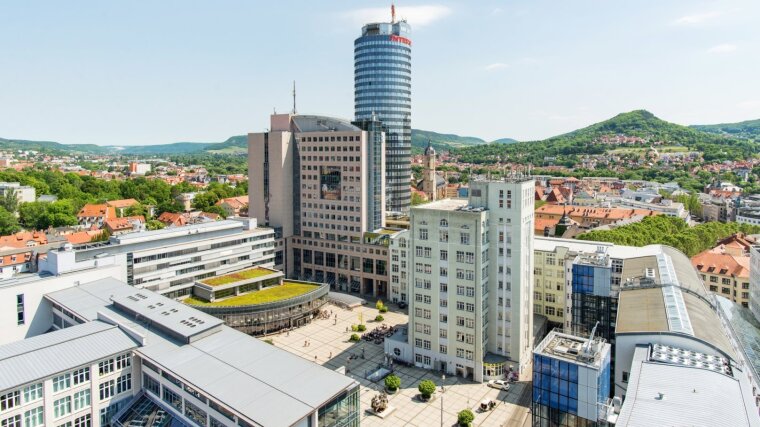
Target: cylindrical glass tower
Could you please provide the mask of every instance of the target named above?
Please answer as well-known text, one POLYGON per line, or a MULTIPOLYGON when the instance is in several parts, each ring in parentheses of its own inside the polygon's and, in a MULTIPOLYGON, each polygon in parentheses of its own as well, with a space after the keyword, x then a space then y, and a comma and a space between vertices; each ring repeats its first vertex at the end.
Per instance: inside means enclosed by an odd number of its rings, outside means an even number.
POLYGON ((356 39, 354 44, 355 72, 355 116, 357 120, 370 119, 374 113, 386 129, 386 200, 387 210, 403 212, 408 212, 411 201, 410 181, 411 177, 411 41, 408 37, 411 30, 409 25, 404 21, 388 23, 373 23, 365 25, 362 30, 362 36, 356 39))

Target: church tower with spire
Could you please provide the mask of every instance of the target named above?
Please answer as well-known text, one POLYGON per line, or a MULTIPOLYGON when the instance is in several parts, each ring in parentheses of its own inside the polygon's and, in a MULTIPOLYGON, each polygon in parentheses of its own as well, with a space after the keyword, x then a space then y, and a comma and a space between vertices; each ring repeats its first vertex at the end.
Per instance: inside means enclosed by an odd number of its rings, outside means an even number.
POLYGON ((433 201, 437 199, 437 187, 436 164, 436 153, 429 139, 428 144, 424 152, 423 169, 423 175, 422 190, 427 196, 429 201, 433 201))

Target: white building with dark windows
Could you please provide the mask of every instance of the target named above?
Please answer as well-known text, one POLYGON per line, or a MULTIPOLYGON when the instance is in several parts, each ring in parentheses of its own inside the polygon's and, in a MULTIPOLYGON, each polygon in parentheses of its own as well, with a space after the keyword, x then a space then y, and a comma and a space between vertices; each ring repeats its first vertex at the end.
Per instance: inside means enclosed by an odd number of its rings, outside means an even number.
POLYGON ((396 235, 391 246, 391 275, 392 297, 410 303, 407 345, 397 340, 386 340, 386 353, 413 360, 416 365, 482 381, 504 377, 512 365, 519 375, 529 374, 533 347, 533 277, 533 219, 534 185, 531 178, 513 177, 500 181, 471 181, 469 199, 446 199, 414 207, 411 211, 409 232, 396 235))
POLYGON ((51 332, 0 346, 0 424, 9 427, 44 426, 79 426, 176 425, 210 427, 232 426, 359 426, 359 384, 351 378, 310 362, 225 326, 223 321, 156 293, 110 278, 66 288, 46 295, 48 315, 56 319, 51 332))
POLYGON ((158 292, 169 297, 176 298, 190 295, 195 282, 202 279, 257 266, 274 267, 274 229, 258 227, 256 219, 237 218, 227 220, 113 236, 106 242, 85 244, 75 246, 67 245, 57 250, 48 251, 46 260, 40 262, 39 271, 56 275, 104 264, 108 258, 123 270, 122 276, 128 284, 158 292))

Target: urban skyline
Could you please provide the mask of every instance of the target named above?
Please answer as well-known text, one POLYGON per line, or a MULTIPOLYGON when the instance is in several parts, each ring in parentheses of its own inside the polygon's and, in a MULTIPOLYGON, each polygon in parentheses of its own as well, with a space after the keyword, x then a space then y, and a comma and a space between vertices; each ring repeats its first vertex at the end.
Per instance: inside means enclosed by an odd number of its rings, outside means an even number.
MULTIPOLYGON (((62 11, 50 3, 7 5, 8 24, 0 30, 3 49, 13 66, 0 69, 0 79, 8 83, 0 97, 0 113, 8 119, 0 125, 0 136, 71 143, 150 144, 180 141, 222 141, 229 136, 267 127, 264 118, 274 108, 289 111, 292 80, 298 81, 300 111, 352 118, 351 41, 360 35, 360 26, 372 20, 388 20, 388 5, 343 4, 233 5, 223 9, 174 3, 153 6, 153 14, 141 13, 141 5, 85 4, 67 7, 68 19, 59 19, 62 11), (303 41, 284 33, 274 44, 255 43, 277 33, 273 20, 259 20, 259 26, 245 25, 252 16, 286 16, 292 26, 320 49, 305 48, 303 41), (279 50, 300 51, 301 60, 279 66, 276 73, 256 65, 279 50), (29 121, 32 114, 43 120, 29 121)), ((396 4, 399 17, 407 17, 415 32, 415 44, 426 53, 415 59, 416 82, 413 114, 416 128, 494 139, 505 137, 528 140, 556 135, 632 109, 645 108, 670 121, 685 124, 701 124, 755 119, 760 116, 757 82, 750 77, 758 71, 758 34, 749 30, 760 12, 757 2, 736 0, 718 4, 706 1, 626 6, 578 2, 572 4, 494 2, 476 5, 453 2, 396 4), (437 103, 436 92, 446 86, 449 103, 437 103), (447 31, 453 27, 470 27, 480 21, 479 31, 447 31), (463 81, 461 75, 475 76, 463 81)))

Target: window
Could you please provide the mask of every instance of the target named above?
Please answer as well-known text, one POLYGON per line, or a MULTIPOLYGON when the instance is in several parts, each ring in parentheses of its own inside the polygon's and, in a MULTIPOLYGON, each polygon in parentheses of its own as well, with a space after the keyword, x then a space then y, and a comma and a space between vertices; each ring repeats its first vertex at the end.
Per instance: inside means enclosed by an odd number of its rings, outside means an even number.
POLYGON ((74 410, 77 411, 89 407, 91 404, 91 396, 90 389, 85 389, 74 394, 74 410))
POLYGON ((56 393, 67 389, 71 387, 71 377, 70 373, 67 373, 54 378, 53 379, 53 392, 56 393))
POLYGON ((201 426, 206 426, 206 420, 207 416, 206 412, 197 406, 186 400, 185 405, 185 415, 197 424, 201 426))
POLYGON ((17 325, 21 325, 25 324, 24 303, 24 294, 18 294, 16 298, 17 308, 17 325))
POLYGON ((440 253, 440 260, 445 261, 447 261, 448 257, 448 253, 447 250, 441 250, 440 253))
POLYGON ((460 244, 467 245, 471 244, 470 243, 470 235, 469 233, 461 232, 460 235, 460 244))
POLYGON ((151 391, 155 396, 160 396, 160 391, 161 387, 159 382, 157 380, 146 374, 143 374, 143 384, 146 390, 151 391))
POLYGON ((21 404, 20 391, 16 390, 17 391, 10 392, 4 395, 0 396, 0 411, 5 411, 11 409, 20 405, 21 404))
POLYGON ((21 416, 20 414, 17 415, 13 416, 2 420, 2 421, 0 425, 3 427, 22 427, 21 416))
POLYGON ((37 400, 43 398, 43 388, 42 383, 39 383, 28 386, 24 388, 24 402, 29 403, 37 400))
POLYGON ((24 413, 24 423, 25 427, 35 427, 43 425, 43 407, 41 406, 36 408, 29 410, 24 413))
POLYGON ((66 396, 59 399, 54 402, 54 418, 58 418, 62 417, 71 413, 71 396, 66 396))
POLYGON ((131 383, 131 373, 128 373, 119 377, 116 382, 116 392, 117 394, 125 392, 132 388, 131 383))
POLYGON ((72 423, 71 421, 67 421, 67 422, 60 424, 56 427, 72 427, 72 423))
POLYGON ((629 372, 623 371, 622 374, 622 382, 624 383, 628 383, 629 377, 629 372))
POLYGON ((99 372, 100 376, 108 374, 114 371, 114 362, 113 358, 108 360, 99 362, 99 372))
POLYGON ((111 425, 110 421, 113 417, 118 411, 121 402, 109 405, 108 407, 100 409, 100 423, 101 427, 106 427, 111 425))
POLYGON ((182 409, 182 398, 178 395, 172 391, 165 387, 163 390, 163 400, 175 408, 181 411, 182 409))
POLYGON ((72 375, 74 385, 82 384, 90 380, 90 369, 91 368, 87 367, 74 371, 72 375))
POLYGON ((131 366, 131 358, 129 354, 125 354, 118 356, 116 359, 116 368, 118 369, 122 369, 131 366))
POLYGON ((419 239, 422 240, 428 240, 428 229, 422 228, 420 229, 419 230, 419 239))
POLYGON ((114 395, 114 380, 109 380, 104 382, 99 385, 99 394, 100 400, 104 400, 109 398, 114 395))
POLYGON ((79 417, 74 420, 74 427, 91 427, 91 414, 86 414, 80 417, 79 417))

